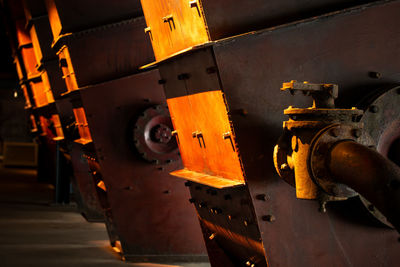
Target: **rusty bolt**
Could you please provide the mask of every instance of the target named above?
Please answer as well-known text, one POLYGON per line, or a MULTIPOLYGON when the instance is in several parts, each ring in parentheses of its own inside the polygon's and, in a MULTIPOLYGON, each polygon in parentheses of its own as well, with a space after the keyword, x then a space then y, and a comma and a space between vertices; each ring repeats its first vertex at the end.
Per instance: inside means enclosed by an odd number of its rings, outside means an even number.
POLYGON ((221 214, 222 212, 223 211, 219 208, 214 208, 212 209, 214 214, 221 214))
POLYGON ((362 135, 362 131, 359 129, 353 129, 352 133, 354 137, 358 138, 362 135))
POLYGON ((286 170, 290 170, 290 166, 286 163, 282 163, 284 164, 281 164, 280 169, 286 171, 286 170))
POLYGON ((216 236, 216 233, 214 233, 209 236, 209 240, 213 240, 216 236))
POLYGON ((382 75, 378 72, 369 72, 369 77, 376 79, 380 79, 382 75))
POLYGON ((326 213, 327 209, 326 211, 326 206, 327 202, 325 201, 321 201, 320 203, 319 212, 324 213, 326 213))
POLYGON ((256 195, 256 197, 257 200, 265 201, 266 199, 266 195, 264 194, 260 194, 256 195))
POLYGON ((379 107, 375 105, 373 105, 369 107, 369 111, 373 113, 375 113, 379 112, 379 107))
POLYGON ((206 208, 207 207, 207 203, 203 202, 202 202, 198 205, 200 209, 201 208, 206 208))
POLYGON ((263 221, 274 222, 276 219, 274 215, 266 215, 262 217, 262 219, 263 221))
POLYGON ((334 128, 329 131, 329 132, 332 137, 338 137, 339 135, 339 129, 338 128, 334 128))

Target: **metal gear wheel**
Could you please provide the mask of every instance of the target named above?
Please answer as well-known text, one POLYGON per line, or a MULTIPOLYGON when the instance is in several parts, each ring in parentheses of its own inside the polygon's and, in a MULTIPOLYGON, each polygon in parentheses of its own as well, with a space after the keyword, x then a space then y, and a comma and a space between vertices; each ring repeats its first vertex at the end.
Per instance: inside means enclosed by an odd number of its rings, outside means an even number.
POLYGON ((176 140, 173 136, 173 128, 171 119, 167 107, 160 105, 147 108, 138 118, 134 126, 133 135, 134 143, 137 150, 144 159, 150 162, 158 164, 170 163, 179 159, 179 152, 176 140))

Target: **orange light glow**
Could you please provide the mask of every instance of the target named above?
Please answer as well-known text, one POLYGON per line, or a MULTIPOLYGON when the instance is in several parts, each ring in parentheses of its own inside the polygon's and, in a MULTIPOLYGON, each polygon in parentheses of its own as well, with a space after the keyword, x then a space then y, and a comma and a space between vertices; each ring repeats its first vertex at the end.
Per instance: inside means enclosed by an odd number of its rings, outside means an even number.
POLYGON ((107 191, 106 188, 105 183, 103 181, 99 181, 101 182, 98 182, 97 187, 101 188, 103 191, 107 191))
POLYGON ((59 140, 63 140, 64 138, 64 136, 61 123, 60 120, 59 115, 55 114, 53 114, 52 117, 53 124, 56 131, 56 135, 58 135, 53 139, 57 141, 59 140))
POLYGON ((185 96, 173 98, 167 100, 171 116, 176 132, 182 159, 185 169, 171 173, 173 175, 191 180, 219 188, 238 185, 245 183, 244 177, 235 141, 235 137, 230 122, 222 91, 217 90, 185 96))
POLYGON ((165 1, 141 0, 142 7, 148 28, 146 32, 150 35, 156 60, 161 60, 178 52, 199 44, 202 44, 210 40, 205 21, 204 21, 201 9, 201 5, 195 6, 189 5, 187 0, 169 1, 168 3, 165 1))
POLYGON ((73 110, 76 121, 76 125, 77 125, 80 136, 80 139, 76 140, 75 141, 75 142, 83 144, 86 144, 92 142, 92 138, 90 133, 86 117, 85 112, 83 108, 75 108, 73 110))

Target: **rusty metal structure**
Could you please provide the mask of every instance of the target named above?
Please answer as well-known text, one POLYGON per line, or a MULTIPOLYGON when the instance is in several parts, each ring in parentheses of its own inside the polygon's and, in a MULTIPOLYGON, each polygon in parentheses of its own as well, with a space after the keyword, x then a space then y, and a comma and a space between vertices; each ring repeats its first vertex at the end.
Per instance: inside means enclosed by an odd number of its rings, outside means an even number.
POLYGON ((191 200, 199 215, 212 266, 375 266, 394 266, 400 259, 397 253, 398 233, 390 228, 370 227, 380 221, 398 228, 398 167, 373 150, 374 146, 385 156, 383 145, 397 157, 392 144, 398 137, 398 127, 390 121, 399 119, 394 96, 398 83, 398 40, 396 33, 399 26, 394 18, 400 8, 400 1, 345 2, 347 6, 318 1, 314 3, 297 1, 297 16, 293 16, 282 1, 270 1, 256 4, 252 1, 237 1, 231 6, 224 1, 187 1, 159 4, 142 0, 147 26, 145 30, 152 42, 165 91, 184 167, 171 174, 192 181, 187 183, 191 193, 191 200), (291 97, 278 91, 286 80, 310 81, 331 84, 326 86, 295 82, 285 85, 292 93, 298 89, 316 98, 314 107, 310 109, 310 99, 306 96, 291 97), (393 104, 378 108, 371 104, 386 90, 391 93, 393 104), (196 15, 199 22, 190 30, 181 30, 191 17, 196 15), (240 24, 231 31, 216 22, 224 20, 240 24), (247 10, 259 11, 266 7, 258 24, 256 16, 250 16, 247 10), (379 110, 381 117, 368 119, 369 110, 379 110), (275 154, 278 176, 273 163, 273 150, 278 141, 275 154), (207 33, 198 38, 197 24, 207 33), (290 119, 281 130, 285 111, 290 119), (315 88, 326 88, 325 94, 314 93, 315 88), (335 136, 329 135, 328 127, 334 127, 335 136), (382 116, 388 116, 383 124, 377 123, 382 116), (276 4, 278 12, 267 12, 276 4), (220 9, 208 8, 217 5, 225 6, 220 9), (192 9, 192 14, 185 13, 185 9, 192 9))
MULTIPOLYGON (((64 154, 73 167, 74 181, 82 196, 82 207, 96 206, 102 212, 112 246, 128 260, 180 260, 197 261, 206 259, 204 243, 212 266, 394 266, 400 262, 398 235, 400 228, 400 156, 398 151, 400 134, 400 75, 399 0, 305 1, 169 0, 91 1, 46 0, 42 1, 26 1, 24 20, 17 20, 18 8, 11 9, 16 29, 15 61, 28 107, 33 106, 31 117, 36 130, 46 134, 45 142, 64 139, 64 154)), ((52 143, 46 151, 58 151, 52 143)))
POLYGON ((43 86, 31 89, 36 103, 43 98, 40 106, 43 116, 53 118, 58 114, 62 119, 58 123, 57 140, 66 140, 64 153, 73 167, 76 187, 87 197, 81 200, 84 205, 95 204, 102 214, 108 231, 111 245, 125 259, 135 261, 206 261, 207 257, 198 222, 188 200, 189 194, 182 180, 173 177, 168 174, 181 166, 177 145, 175 141, 162 87, 158 82, 160 78, 157 70, 139 72, 139 67, 152 62, 154 58, 150 43, 143 32, 145 23, 139 1, 128 1, 111 4, 107 1, 87 1, 83 3, 76 1, 56 1, 25 2, 26 17, 31 18, 28 24, 36 58, 31 64, 33 71, 40 72, 34 81, 43 86), (33 15, 39 11, 37 4, 45 5, 43 16, 33 15), (83 15, 80 20, 76 20, 76 11, 83 15))
POLYGON ((75 193, 75 197, 80 211, 88 221, 103 221, 103 215, 96 196, 93 192, 95 188, 85 165, 79 158, 71 157, 76 149, 70 141, 74 131, 70 124, 74 122, 69 102, 61 98, 61 94, 65 89, 55 52, 51 48, 52 36, 49 22, 44 4, 40 1, 4 1, 3 8, 9 11, 6 22, 9 26, 10 41, 15 32, 16 44, 11 43, 14 52, 13 56, 20 82, 26 101, 26 106, 32 120, 32 132, 38 135, 37 140, 41 145, 39 171, 39 179, 44 180, 55 180, 56 192, 55 201, 60 203, 69 201, 69 183, 70 177, 75 193))

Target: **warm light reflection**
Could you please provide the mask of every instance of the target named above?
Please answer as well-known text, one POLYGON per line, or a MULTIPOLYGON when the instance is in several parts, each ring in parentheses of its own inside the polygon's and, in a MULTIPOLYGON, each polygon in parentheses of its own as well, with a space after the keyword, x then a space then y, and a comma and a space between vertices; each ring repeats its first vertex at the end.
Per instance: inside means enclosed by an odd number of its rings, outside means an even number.
POLYGON ((229 119, 227 109, 222 91, 217 90, 173 98, 167 99, 169 109, 171 117, 177 136, 180 152, 185 169, 172 173, 173 175, 195 181, 201 183, 219 188, 244 184, 245 182, 240 160, 237 150, 234 133, 229 119))
POLYGON ((86 144, 92 141, 92 139, 88 125, 88 123, 86 117, 85 112, 83 108, 77 108, 73 109, 73 110, 76 121, 76 124, 78 128, 79 136, 80 134, 80 139, 74 141, 76 142, 84 144, 86 144))

